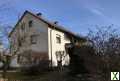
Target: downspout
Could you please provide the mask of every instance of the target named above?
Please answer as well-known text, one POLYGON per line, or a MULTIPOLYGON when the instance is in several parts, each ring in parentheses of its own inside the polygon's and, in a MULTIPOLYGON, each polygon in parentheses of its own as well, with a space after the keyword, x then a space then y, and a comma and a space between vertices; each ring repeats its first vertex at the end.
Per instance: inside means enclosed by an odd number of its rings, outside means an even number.
POLYGON ((51 68, 52 66, 52 29, 50 29, 50 42, 51 54, 51 68))

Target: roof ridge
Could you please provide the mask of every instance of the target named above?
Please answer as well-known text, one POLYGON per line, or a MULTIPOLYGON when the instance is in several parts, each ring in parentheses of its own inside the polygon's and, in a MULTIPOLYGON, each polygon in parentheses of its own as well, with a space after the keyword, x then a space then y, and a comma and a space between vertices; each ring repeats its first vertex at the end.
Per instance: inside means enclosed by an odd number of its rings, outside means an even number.
POLYGON ((83 39, 86 39, 84 38, 79 36, 73 32, 69 30, 63 26, 58 24, 55 24, 44 18, 42 17, 44 16, 38 16, 35 14, 27 10, 26 10, 18 21, 17 23, 11 32, 10 31, 9 38, 10 36, 11 35, 13 31, 19 23, 23 18, 24 17, 26 13, 28 13, 37 18, 45 23, 49 25, 49 27, 54 28, 58 30, 69 34, 74 36, 75 37, 83 39))

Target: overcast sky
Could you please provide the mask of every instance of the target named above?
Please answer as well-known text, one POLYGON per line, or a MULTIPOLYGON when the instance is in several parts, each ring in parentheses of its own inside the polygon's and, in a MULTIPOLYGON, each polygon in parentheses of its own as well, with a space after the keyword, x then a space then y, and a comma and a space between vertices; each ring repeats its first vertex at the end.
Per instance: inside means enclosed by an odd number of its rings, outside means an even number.
POLYGON ((120 24, 120 0, 0 0, 0 23, 5 24, 11 25, 14 26, 14 25, 17 21, 19 16, 22 15, 25 10, 28 10, 35 13, 41 12, 46 19, 53 21, 58 21, 60 25, 62 25, 68 29, 74 31, 72 32, 79 33, 84 35, 88 32, 88 28, 95 29, 95 25, 97 25, 101 26, 114 24, 115 26, 119 28, 120 24))

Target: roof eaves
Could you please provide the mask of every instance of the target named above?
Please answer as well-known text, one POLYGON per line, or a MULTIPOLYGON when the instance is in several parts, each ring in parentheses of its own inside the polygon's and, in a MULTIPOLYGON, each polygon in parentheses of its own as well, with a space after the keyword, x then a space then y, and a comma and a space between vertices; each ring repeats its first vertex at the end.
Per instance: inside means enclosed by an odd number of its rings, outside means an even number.
POLYGON ((8 37, 10 37, 13 32, 16 28, 19 23, 23 18, 27 12, 30 12, 26 10, 21 17, 17 22, 14 27, 9 34, 8 37))

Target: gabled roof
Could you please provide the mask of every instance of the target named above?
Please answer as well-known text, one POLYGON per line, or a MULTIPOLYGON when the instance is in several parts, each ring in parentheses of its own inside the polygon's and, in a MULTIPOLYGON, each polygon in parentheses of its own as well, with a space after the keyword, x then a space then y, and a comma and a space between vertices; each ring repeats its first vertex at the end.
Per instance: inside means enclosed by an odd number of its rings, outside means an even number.
POLYGON ((31 13, 31 12, 26 10, 22 16, 18 21, 17 23, 11 32, 10 31, 9 37, 10 37, 12 33, 15 29, 19 23, 20 21, 21 23, 21 21, 26 14, 29 14, 42 21, 47 24, 48 24, 48 27, 53 28, 60 31, 68 34, 73 36, 74 37, 78 38, 82 40, 85 40, 85 38, 81 36, 79 36, 72 32, 57 24, 55 24, 47 20, 42 17, 38 16, 35 14, 31 13))

